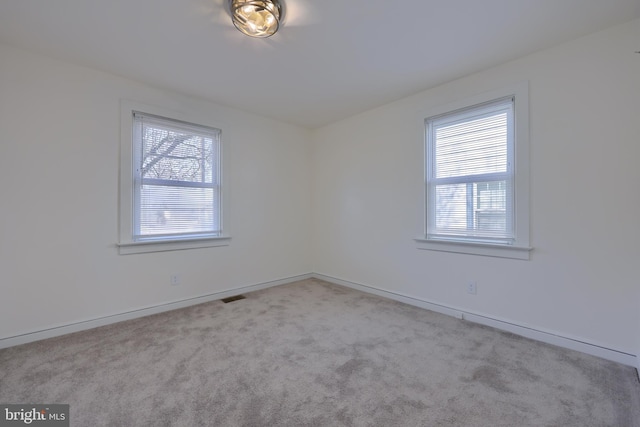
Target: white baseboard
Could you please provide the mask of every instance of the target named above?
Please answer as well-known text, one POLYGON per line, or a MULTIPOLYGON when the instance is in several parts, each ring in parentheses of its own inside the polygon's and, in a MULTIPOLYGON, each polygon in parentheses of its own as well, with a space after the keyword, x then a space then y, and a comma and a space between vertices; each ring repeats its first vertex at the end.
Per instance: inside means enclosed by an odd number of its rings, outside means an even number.
POLYGON ((532 339, 585 353, 634 367, 640 371, 640 357, 624 352, 576 338, 519 324, 503 319, 494 318, 483 314, 470 312, 457 308, 357 283, 318 273, 311 273, 235 288, 200 296, 111 315, 53 327, 4 338, 0 338, 0 349, 76 332, 128 320, 217 300, 242 293, 246 293, 310 278, 315 278, 336 284, 394 300, 443 314, 492 327, 532 339))
POLYGON ((532 339, 565 348, 578 351, 640 369, 640 358, 635 355, 596 344, 574 337, 570 337, 557 333, 519 324, 508 320, 495 318, 479 313, 475 313, 422 299, 384 290, 370 286, 318 273, 313 273, 312 277, 332 283, 395 300, 401 302, 476 323, 492 327, 532 339))
POLYGON ((205 295, 138 309, 116 314, 72 323, 26 333, 10 337, 0 338, 0 349, 81 331, 159 313, 217 300, 242 293, 246 293, 258 290, 306 279, 311 278, 313 274, 304 274, 286 278, 230 289, 205 295))

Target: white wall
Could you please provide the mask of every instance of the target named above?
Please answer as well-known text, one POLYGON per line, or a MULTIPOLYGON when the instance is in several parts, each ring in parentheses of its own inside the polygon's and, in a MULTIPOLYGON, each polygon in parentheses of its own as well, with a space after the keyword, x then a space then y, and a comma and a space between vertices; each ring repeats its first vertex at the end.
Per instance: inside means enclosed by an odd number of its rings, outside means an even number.
POLYGON ((314 272, 499 319, 627 353, 640 354, 637 344, 640 243, 640 55, 633 52, 640 49, 640 21, 635 21, 467 77, 314 131, 313 238, 314 272), (531 189, 531 242, 535 249, 530 261, 515 260, 418 250, 412 239, 422 232, 423 150, 419 112, 527 79, 530 83, 531 189), (477 280, 478 294, 473 297, 464 291, 468 280, 477 280))
POLYGON ((160 304, 303 274, 311 271, 558 334, 626 353, 640 354, 640 290, 638 285, 640 184, 640 85, 639 20, 438 87, 313 132, 154 88, 122 78, 0 45, 0 273, 0 339, 160 304), (413 240, 421 231, 423 148, 419 133, 420 111, 525 79, 530 81, 531 169, 531 242, 535 248, 531 262, 417 250, 413 240), (119 114, 120 97, 224 122, 224 141, 231 156, 232 241, 229 247, 122 256, 117 253, 119 114), (476 297, 464 293, 467 280, 479 283, 476 297), (170 273, 181 274, 182 284, 174 288, 168 284, 170 273))
POLYGON ((160 304, 289 277, 310 272, 310 138, 307 130, 149 87, 143 84, 0 45, 0 201, 0 339, 160 304), (213 120, 222 125, 225 154, 230 154, 232 242, 228 247, 133 255, 118 255, 118 183, 120 123, 120 97, 213 120), (169 277, 173 272, 181 275, 181 286, 170 286, 169 277))

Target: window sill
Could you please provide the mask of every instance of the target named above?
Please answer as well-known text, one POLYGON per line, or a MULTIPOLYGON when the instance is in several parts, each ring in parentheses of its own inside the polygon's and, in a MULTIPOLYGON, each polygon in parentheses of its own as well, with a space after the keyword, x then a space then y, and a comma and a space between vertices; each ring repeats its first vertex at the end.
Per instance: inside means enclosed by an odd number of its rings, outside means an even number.
POLYGON ((118 243, 119 255, 170 251, 192 249, 212 247, 228 246, 232 237, 226 236, 216 237, 199 238, 175 240, 155 241, 134 242, 118 243))
POLYGON ((488 244, 438 240, 429 240, 422 237, 414 239, 418 249, 457 253, 513 259, 530 260, 530 252, 534 249, 530 247, 512 246, 488 244))

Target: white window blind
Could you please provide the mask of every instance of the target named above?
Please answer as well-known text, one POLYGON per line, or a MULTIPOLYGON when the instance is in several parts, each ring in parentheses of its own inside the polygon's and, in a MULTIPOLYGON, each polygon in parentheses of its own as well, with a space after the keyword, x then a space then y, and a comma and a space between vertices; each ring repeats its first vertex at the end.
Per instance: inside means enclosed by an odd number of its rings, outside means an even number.
POLYGON ((221 235, 220 154, 220 130, 178 121, 138 112, 133 112, 134 205, 133 214, 133 241, 207 237, 213 237, 221 235))
POLYGON ((514 190, 514 97, 508 97, 430 118, 425 121, 427 144, 427 162, 427 239, 459 241, 511 245, 515 239, 514 190))

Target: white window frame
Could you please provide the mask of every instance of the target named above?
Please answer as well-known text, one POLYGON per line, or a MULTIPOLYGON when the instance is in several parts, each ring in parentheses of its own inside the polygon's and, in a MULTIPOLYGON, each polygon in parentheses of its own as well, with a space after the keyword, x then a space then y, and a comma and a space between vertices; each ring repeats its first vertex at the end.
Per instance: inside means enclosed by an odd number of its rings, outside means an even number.
POLYGON ((119 223, 120 233, 118 245, 120 255, 140 253, 157 252, 223 246, 230 245, 229 227, 228 202, 229 185, 226 178, 228 174, 223 147, 222 136, 220 140, 220 205, 220 217, 221 233, 216 236, 197 237, 185 236, 178 236, 167 238, 135 240, 135 205, 134 201, 137 183, 135 178, 134 127, 134 113, 138 112, 188 123, 198 123, 205 127, 221 129, 219 124, 205 123, 197 118, 170 110, 123 99, 121 105, 120 167, 119 199, 119 223))
POLYGON ((524 82, 515 85, 488 92, 427 110, 420 115, 421 141, 424 151, 424 197, 422 205, 423 209, 423 229, 420 236, 415 240, 419 249, 528 260, 532 249, 529 245, 529 117, 528 82, 524 82), (510 97, 514 97, 514 121, 515 125, 514 134, 515 139, 513 157, 513 202, 514 240, 508 244, 494 243, 462 238, 453 239, 428 235, 429 213, 430 205, 433 201, 429 189, 428 179, 430 162, 426 119, 435 117, 510 97))

